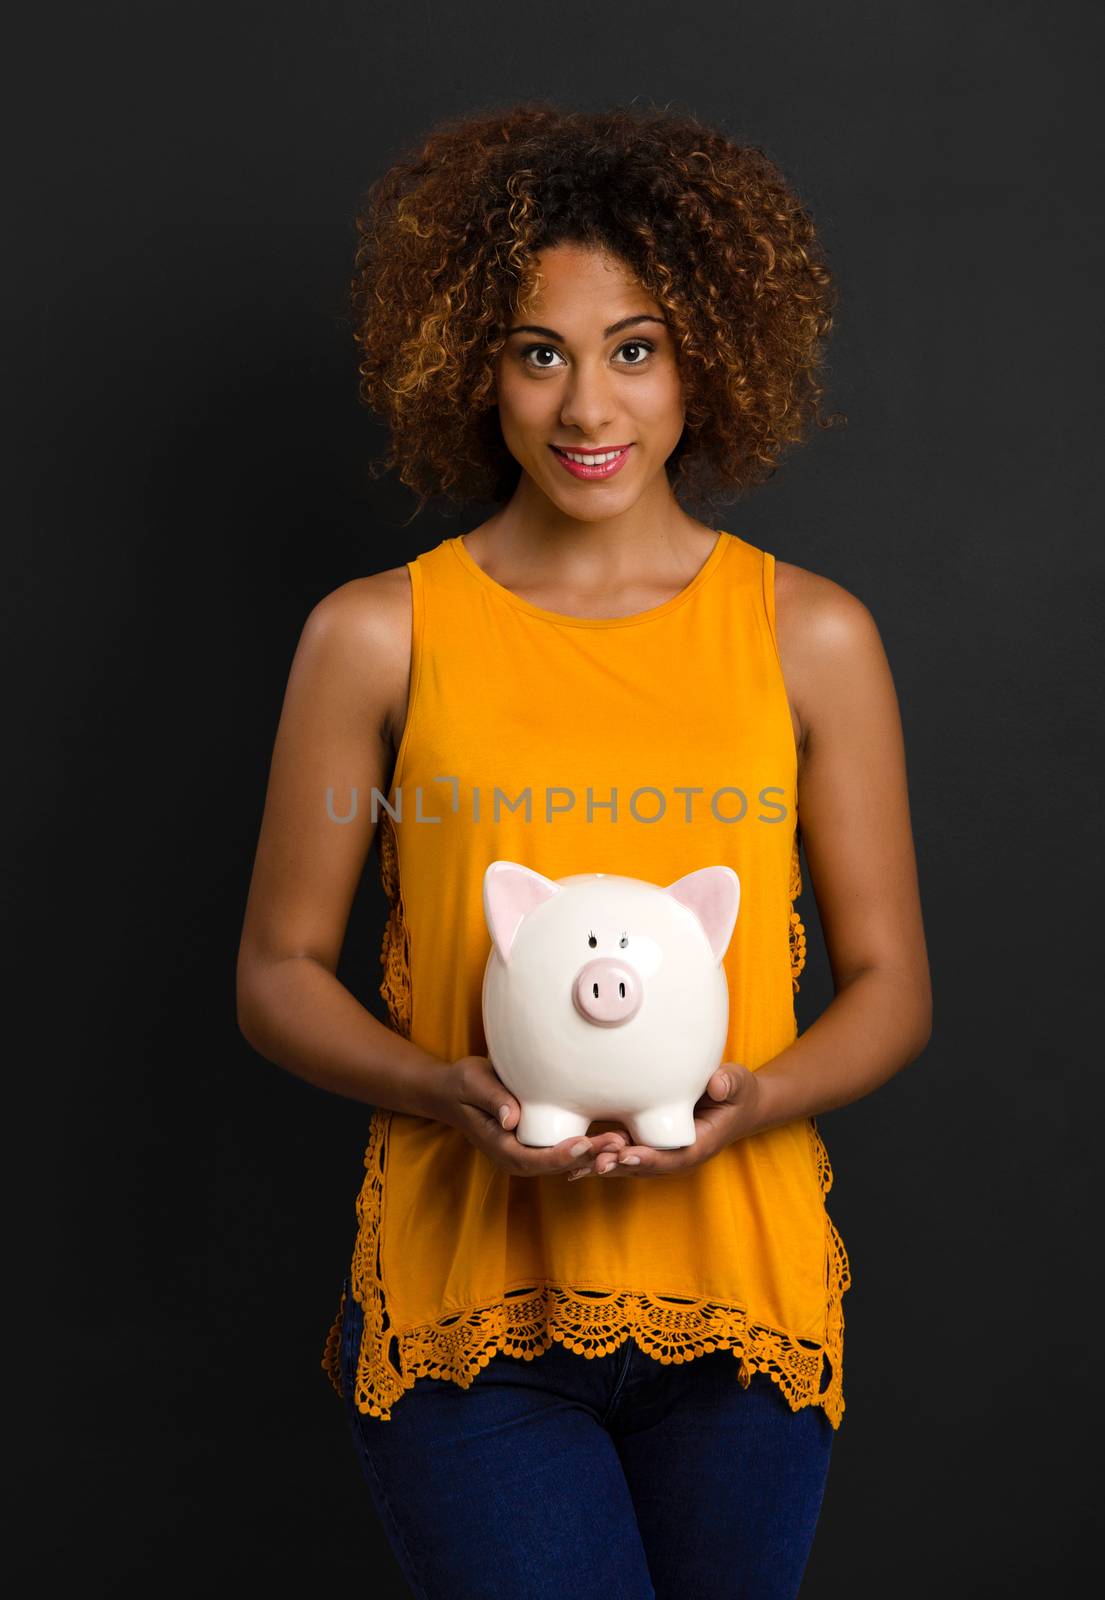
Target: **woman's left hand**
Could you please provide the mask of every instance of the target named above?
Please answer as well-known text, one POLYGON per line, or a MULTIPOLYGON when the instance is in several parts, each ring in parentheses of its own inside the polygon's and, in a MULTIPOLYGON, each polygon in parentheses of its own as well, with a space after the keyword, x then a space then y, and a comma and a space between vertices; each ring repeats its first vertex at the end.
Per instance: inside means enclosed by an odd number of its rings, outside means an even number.
MULTIPOLYGON (((667 1175, 688 1170, 711 1158, 726 1146, 754 1130, 759 1100, 759 1087, 755 1073, 738 1063, 724 1062, 712 1076, 694 1111, 696 1136, 694 1144, 674 1149, 658 1149, 651 1146, 627 1144, 623 1150, 602 1152, 593 1165, 594 1174, 642 1177, 667 1175)), ((579 1176, 590 1175, 592 1169, 584 1168, 579 1176)))

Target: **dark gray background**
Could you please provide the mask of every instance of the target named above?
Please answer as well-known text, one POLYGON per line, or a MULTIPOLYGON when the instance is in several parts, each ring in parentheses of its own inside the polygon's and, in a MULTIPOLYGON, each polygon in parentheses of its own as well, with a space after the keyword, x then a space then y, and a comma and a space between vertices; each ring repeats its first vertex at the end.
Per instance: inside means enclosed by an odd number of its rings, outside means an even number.
MULTIPOLYGON (((403 1592, 319 1359, 351 1248, 368 1108, 319 1093, 258 1058, 235 1028, 234 963, 276 721, 298 631, 315 601, 348 578, 395 564, 480 521, 489 508, 433 509, 407 527, 413 497, 365 472, 383 437, 355 400, 354 353, 342 318, 358 192, 440 115, 542 94, 592 110, 639 97, 693 111, 773 155, 812 207, 842 289, 827 401, 850 425, 815 438, 762 490, 717 512, 716 523, 859 594, 878 620, 900 691, 935 997, 935 1036, 921 1060, 876 1095, 821 1120, 838 1177, 828 1203, 850 1251, 856 1285, 847 1296, 846 1409, 804 1595, 909 1596, 1074 1593, 1091 1548, 1091 1411, 1100 1365, 1093 1309, 1098 990, 1096 628, 1102 602, 1096 366, 1101 358, 1097 8, 1087 4, 959 3, 559 7, 191 2, 44 6, 16 61, 7 204, 21 198, 5 300, 16 474, 7 531, 10 931, 27 1031, 8 1061, 9 1088, 30 1093, 7 1127, 14 1177, 10 1369, 27 1427, 9 1446, 28 1500, 26 1574, 63 1571, 88 1595, 317 1594, 344 1578, 364 1594, 403 1592)), ((340 975, 376 1012, 383 902, 371 857, 340 975)), ((809 888, 810 958, 799 1003, 806 1027, 832 994, 809 888)))

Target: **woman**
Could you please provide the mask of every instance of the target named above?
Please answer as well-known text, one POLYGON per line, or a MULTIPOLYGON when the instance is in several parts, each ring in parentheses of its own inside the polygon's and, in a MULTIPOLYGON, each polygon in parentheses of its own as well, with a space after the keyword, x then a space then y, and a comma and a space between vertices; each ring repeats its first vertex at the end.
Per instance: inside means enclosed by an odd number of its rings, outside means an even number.
MULTIPOLYGON (((634 110, 585 115, 536 104, 447 123, 378 183, 363 208, 354 292, 364 398, 390 422, 390 464, 415 491, 497 504, 491 517, 408 564, 344 584, 310 612, 293 664, 276 743, 241 947, 238 1009, 244 1035, 267 1057, 315 1084, 374 1106, 352 1266, 323 1362, 344 1399, 376 1508, 413 1591, 419 1595, 545 1597, 569 1582, 594 1595, 793 1596, 806 1564, 843 1403, 841 1363, 847 1256, 823 1203, 832 1176, 814 1117, 869 1093, 921 1053, 931 1030, 931 1002, 896 695, 876 626, 864 604, 837 584, 692 517, 678 498, 693 484, 734 491, 764 480, 819 414, 818 369, 831 320, 831 280, 809 216, 770 160, 687 117, 634 110), (520 1107, 487 1059, 480 994, 490 942, 482 904, 483 871, 496 859, 519 861, 551 879, 598 871, 667 885, 705 865, 729 864, 741 879, 740 913, 724 961, 731 1003, 726 1055, 696 1104, 694 1144, 672 1150, 637 1146, 613 1119, 547 1148, 518 1142, 520 1107), (373 837, 391 909, 381 957, 390 1028, 374 1019, 335 978, 349 907, 373 837), (797 911, 799 815, 837 994, 800 1039, 792 1005, 806 945, 797 911)), ((587 929, 588 947, 625 945, 631 930, 587 929)))

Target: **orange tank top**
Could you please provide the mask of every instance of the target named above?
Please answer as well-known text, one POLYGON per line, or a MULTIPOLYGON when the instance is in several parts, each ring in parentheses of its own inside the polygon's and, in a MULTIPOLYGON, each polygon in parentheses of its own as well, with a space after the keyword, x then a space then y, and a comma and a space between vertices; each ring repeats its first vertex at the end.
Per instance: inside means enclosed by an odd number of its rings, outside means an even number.
MULTIPOLYGON (((393 1028, 445 1061, 487 1052, 482 1023, 482 980, 491 942, 483 911, 482 876, 492 860, 513 859, 551 878, 599 871, 666 884, 704 865, 729 864, 741 881, 739 914, 724 962, 731 1003, 726 1058, 756 1070, 797 1037, 794 997, 805 958, 805 935, 793 902, 801 890, 794 736, 775 633, 774 556, 722 531, 694 580, 667 602, 629 617, 580 619, 542 609, 495 582, 453 536, 409 563, 413 611, 409 712, 386 805, 379 802, 376 840, 390 912, 382 945, 383 994, 393 1028)), ((843 1294, 850 1282, 846 1252, 824 1205, 832 1170, 814 1119, 801 1119, 738 1140, 684 1174, 587 1182, 509 1175, 446 1123, 376 1107, 372 1116, 351 1272, 351 1291, 365 1312, 354 1403, 384 1421, 420 1375, 467 1385, 497 1351, 532 1360, 557 1340, 583 1355, 605 1355, 630 1338, 658 1362, 682 1362, 719 1348, 734 1354, 734 1378, 747 1385, 754 1370, 768 1372, 794 1409, 820 1403, 835 1428, 842 1418, 843 1294)), ((322 1362, 339 1392, 338 1314, 322 1362)))

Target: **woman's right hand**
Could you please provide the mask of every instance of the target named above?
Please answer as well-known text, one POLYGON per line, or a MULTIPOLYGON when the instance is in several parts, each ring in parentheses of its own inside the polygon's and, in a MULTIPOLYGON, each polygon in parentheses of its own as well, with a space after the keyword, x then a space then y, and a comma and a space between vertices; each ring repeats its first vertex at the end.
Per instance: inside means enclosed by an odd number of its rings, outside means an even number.
POLYGON ((468 1055, 453 1062, 445 1073, 441 1118, 460 1131, 498 1167, 516 1176, 546 1176, 561 1173, 602 1172, 616 1162, 617 1154, 627 1143, 627 1135, 619 1129, 573 1136, 555 1145, 544 1147, 521 1145, 514 1132, 520 1118, 521 1105, 501 1081, 488 1056, 468 1055), (573 1155, 572 1150, 585 1142, 587 1148, 573 1155), (596 1169, 599 1157, 607 1157, 596 1169))

